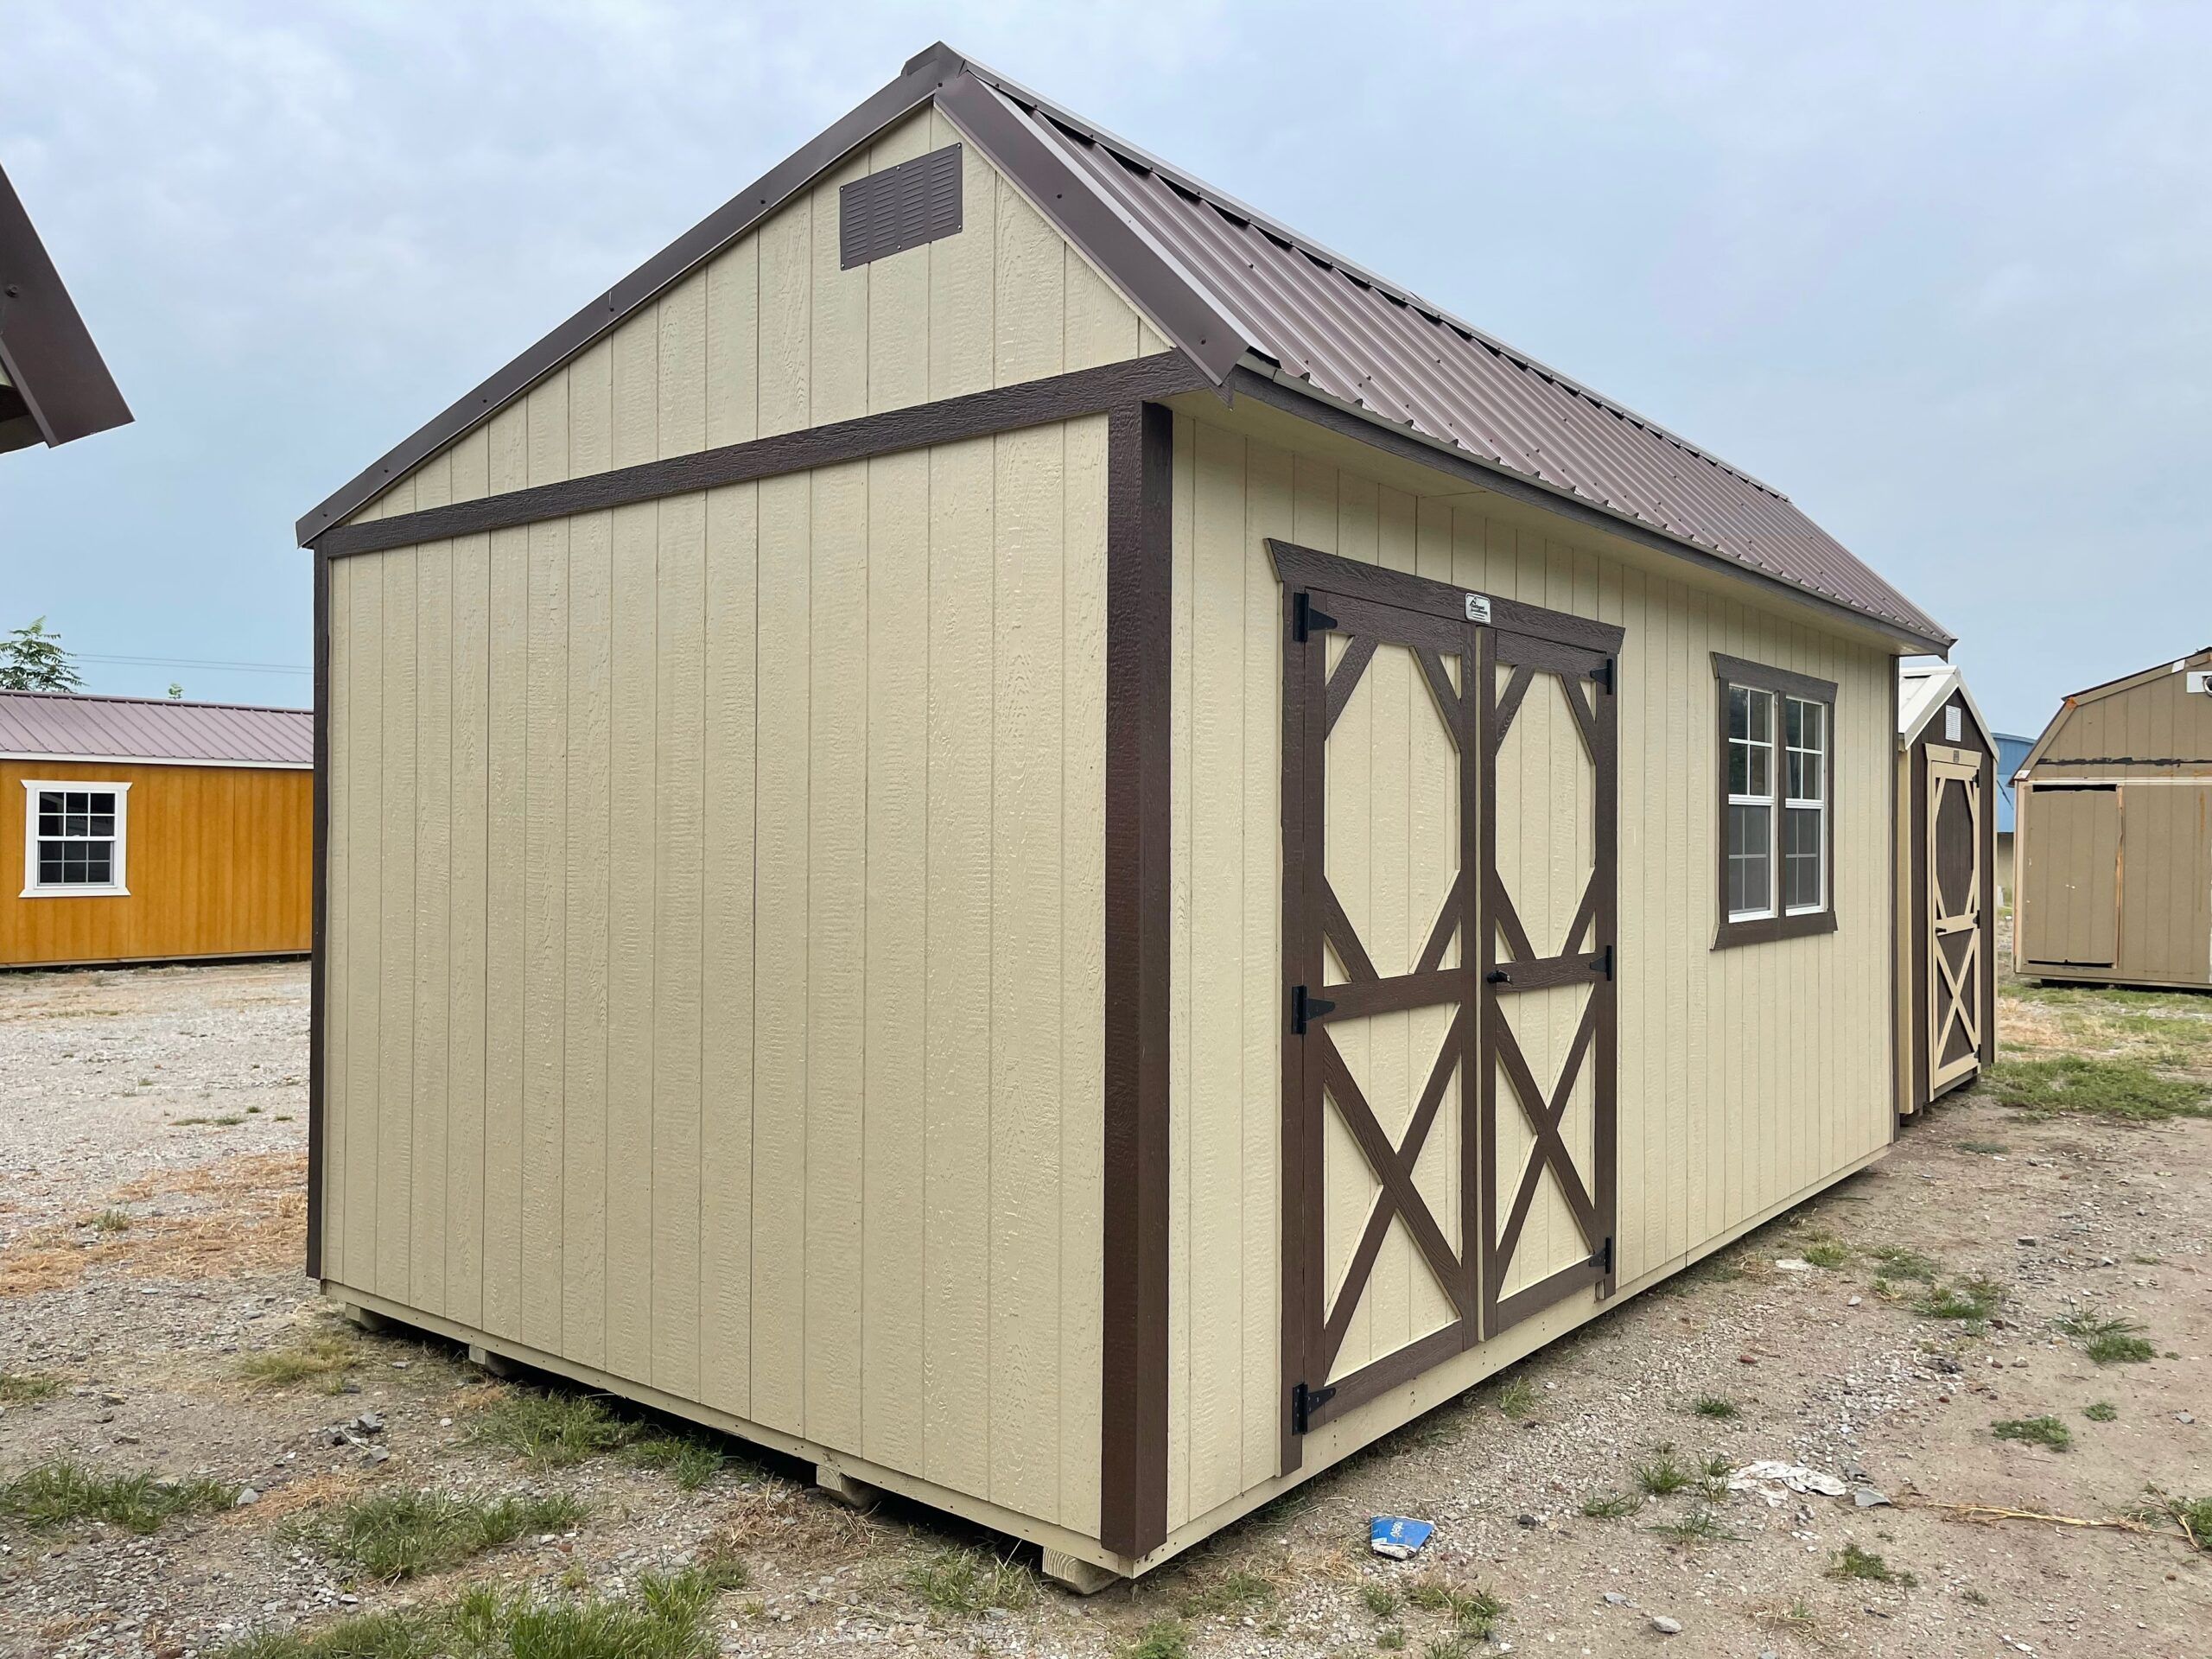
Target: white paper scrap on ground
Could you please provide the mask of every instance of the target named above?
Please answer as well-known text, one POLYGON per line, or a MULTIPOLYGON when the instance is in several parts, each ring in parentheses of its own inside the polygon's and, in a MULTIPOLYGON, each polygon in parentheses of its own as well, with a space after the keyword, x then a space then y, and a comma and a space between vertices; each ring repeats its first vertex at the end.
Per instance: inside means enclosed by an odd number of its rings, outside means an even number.
POLYGON ((1847 1484, 1836 1477, 1803 1465, 1764 1459, 1749 1464, 1735 1471, 1727 1482, 1730 1491, 1758 1491, 1772 1507, 1784 1503, 1786 1492, 1842 1497, 1849 1491, 1847 1484))

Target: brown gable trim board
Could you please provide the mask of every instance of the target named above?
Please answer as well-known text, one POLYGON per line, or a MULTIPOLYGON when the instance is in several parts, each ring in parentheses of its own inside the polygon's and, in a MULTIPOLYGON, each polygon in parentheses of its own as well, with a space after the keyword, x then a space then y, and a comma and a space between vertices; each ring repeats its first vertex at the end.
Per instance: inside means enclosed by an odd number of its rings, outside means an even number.
POLYGON ((1109 414, 1109 505, 1104 883, 1103 1311, 1101 1388, 1101 1543, 1122 1556, 1141 1558, 1167 1537, 1169 1230, 1169 1055, 1173 414, 1157 404, 1129 404, 1109 414))
POLYGON ((1205 379, 1181 353, 1171 352, 879 413, 556 482, 326 531, 310 544, 330 557, 365 553, 550 520, 1098 413, 1202 387, 1205 379))
POLYGON ((1491 493, 1526 503, 1653 550, 1771 589, 1778 588, 1833 618, 1846 620, 1920 649, 1947 652, 1951 641, 1946 637, 1922 632, 1786 580, 1762 575, 1688 543, 1660 533, 1632 519, 1552 489, 1539 481, 1483 462, 1475 457, 1323 398, 1309 390, 1289 386, 1245 366, 1232 372, 1225 385, 1231 396, 1247 396, 1401 459, 1453 474, 1491 493))
MULTIPOLYGON (((1890 982, 1888 986, 1891 1086, 1892 1099, 1891 1141, 1896 1140, 1896 1126, 1904 1115, 1908 1103, 1904 1096, 1906 1086, 1902 1075, 1900 1044, 1906 1039, 1897 981, 1902 931, 1900 914, 1902 879, 1897 832, 1900 804, 1897 767, 1891 766, 1887 785, 1888 817, 1885 821, 1891 828, 1887 841, 1890 982)), ((1894 671, 1891 676, 1890 729, 1897 730, 1902 716, 1902 679, 1894 671)), ((1725 875, 1720 890, 1725 896, 1725 875)))
MULTIPOLYGON (((1836 931, 1838 925, 1835 906, 1835 777, 1837 770, 1836 685, 1826 680, 1713 652, 1712 660, 1715 677, 1718 739, 1715 757, 1718 807, 1716 823, 1715 950, 1836 931), (1781 900, 1783 873, 1779 852, 1770 874, 1776 915, 1754 920, 1731 921, 1727 913, 1728 713, 1727 687, 1732 683, 1825 703, 1827 707, 1826 788, 1822 815, 1824 902, 1821 910, 1788 915, 1781 900)), ((1783 762, 1777 730, 1777 752, 1770 764, 1777 792, 1783 786, 1783 762)), ((1776 847, 1779 849, 1780 794, 1774 808, 1777 818, 1776 847)), ((1892 690, 1891 730, 1896 723, 1895 694, 1892 690)))
MULTIPOLYGON (((0 371, 16 395, 4 403, 20 401, 39 438, 50 447, 130 423, 133 417, 4 169, 0 169, 0 371)), ((16 443, 0 435, 0 449, 23 447, 29 436, 16 443)))
POLYGON ((1247 332, 1077 174, 1048 149, 1035 130, 1008 105, 1003 94, 969 73, 950 79, 937 98, 940 108, 1094 264, 1108 272, 1155 326, 1204 367, 1211 384, 1222 385, 1247 349, 1247 332))

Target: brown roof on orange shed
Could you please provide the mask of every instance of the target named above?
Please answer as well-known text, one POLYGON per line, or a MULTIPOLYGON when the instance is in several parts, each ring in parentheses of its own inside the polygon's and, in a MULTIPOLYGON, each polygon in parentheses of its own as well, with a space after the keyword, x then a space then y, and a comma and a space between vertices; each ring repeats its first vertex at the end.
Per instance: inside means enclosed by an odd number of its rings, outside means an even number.
POLYGON ((65 693, 0 691, 0 757, 149 761, 167 764, 307 768, 313 765, 312 713, 306 709, 65 693))

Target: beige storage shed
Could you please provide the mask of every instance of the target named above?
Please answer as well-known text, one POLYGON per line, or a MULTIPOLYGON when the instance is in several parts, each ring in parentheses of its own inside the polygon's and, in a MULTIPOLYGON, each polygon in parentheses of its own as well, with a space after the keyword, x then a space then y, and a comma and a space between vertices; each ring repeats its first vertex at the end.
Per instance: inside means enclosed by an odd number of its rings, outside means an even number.
POLYGON ((1957 667, 1916 663, 1900 671, 1897 799, 1898 934, 1901 955, 1897 975, 1902 1037, 1898 1052, 1901 1112, 1909 1116, 1975 1077, 1995 1057, 1995 823, 1997 744, 1957 667))
POLYGON ((2018 896, 2013 959, 2018 973, 2050 980, 2152 986, 2212 987, 2212 646, 2068 697, 2024 761, 2016 786, 2018 896))
POLYGON ((1423 1411, 1880 1156, 1893 1139, 1895 660, 1950 638, 1768 486, 942 46, 312 511, 324 756, 309 1269, 341 1301, 679 1413, 1043 1545, 1048 1571, 1078 1585, 1147 1569, 1423 1411))

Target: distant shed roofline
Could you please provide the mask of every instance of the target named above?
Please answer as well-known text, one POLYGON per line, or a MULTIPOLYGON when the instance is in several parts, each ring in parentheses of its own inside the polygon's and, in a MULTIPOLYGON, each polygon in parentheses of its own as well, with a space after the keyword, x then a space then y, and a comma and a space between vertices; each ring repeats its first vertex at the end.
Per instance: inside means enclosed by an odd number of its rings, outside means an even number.
POLYGON ((313 770, 313 710, 275 706, 49 691, 0 691, 0 760, 87 765, 139 765, 245 769, 313 770), (178 740, 169 743, 146 741, 167 733, 178 740))
POLYGON ((1914 681, 1929 682, 1931 689, 1926 696, 1910 702, 1901 696, 1900 747, 1909 747, 1917 740, 1940 709, 1945 706, 1955 690, 1961 696, 1993 758, 1997 754, 1997 739, 1957 665, 1945 664, 1935 666, 1903 668, 1899 671, 1900 684, 1914 681))
MULTIPOLYGON (((1845 615, 1906 645, 1946 654, 1955 639, 1803 516, 1783 493, 1401 288, 938 42, 908 60, 903 73, 359 474, 297 521, 298 539, 305 546, 727 247, 878 130, 931 102, 1218 387, 1243 365, 1281 388, 1469 463, 1482 476, 1519 486, 1507 491, 1672 551, 1683 550, 1845 615), (1517 372, 1510 442, 1364 391, 1351 404, 1259 346, 1263 338, 1282 352, 1281 318, 1272 334, 1240 316, 1217 257, 1122 188, 1128 175, 1154 178, 1180 199, 1267 241, 1385 299, 1391 315, 1417 315, 1517 372), (1120 164, 1098 173, 1084 157, 1102 149, 1120 164)), ((1462 371, 1448 366, 1449 334, 1411 354, 1350 326, 1352 350, 1373 350, 1376 381, 1428 374, 1420 353, 1434 354, 1434 383, 1414 390, 1449 400, 1470 395, 1462 371)), ((1333 301, 1303 314, 1292 297, 1293 324, 1332 334, 1333 301)))
POLYGON ((2212 664, 2212 645, 2205 645, 2122 677, 2067 695, 2037 737, 2014 774, 2015 779, 2025 776, 2039 761, 2061 726, 2080 704, 2118 695, 2178 671, 2200 657, 2212 664))

